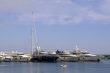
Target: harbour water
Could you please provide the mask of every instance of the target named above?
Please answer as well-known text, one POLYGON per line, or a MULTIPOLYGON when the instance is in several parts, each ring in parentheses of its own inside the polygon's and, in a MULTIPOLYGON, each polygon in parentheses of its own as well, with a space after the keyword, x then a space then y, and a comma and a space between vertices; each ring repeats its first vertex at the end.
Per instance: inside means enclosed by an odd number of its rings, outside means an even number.
POLYGON ((109 73, 110 71, 110 60, 104 60, 106 61, 96 62, 70 62, 60 63, 62 62, 58 63, 43 63, 27 62, 23 62, 25 63, 21 62, 1 62, 0 65, 0 73, 109 73), (61 67, 62 63, 63 64, 67 65, 67 67, 61 67))

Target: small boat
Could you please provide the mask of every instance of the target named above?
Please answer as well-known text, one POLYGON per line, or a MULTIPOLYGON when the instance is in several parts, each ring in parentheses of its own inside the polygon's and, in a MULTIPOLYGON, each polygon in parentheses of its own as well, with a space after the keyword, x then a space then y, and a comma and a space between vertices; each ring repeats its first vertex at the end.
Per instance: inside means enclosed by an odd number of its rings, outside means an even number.
POLYGON ((59 66, 62 66, 60 67, 66 68, 68 66, 64 64, 63 64, 59 66))

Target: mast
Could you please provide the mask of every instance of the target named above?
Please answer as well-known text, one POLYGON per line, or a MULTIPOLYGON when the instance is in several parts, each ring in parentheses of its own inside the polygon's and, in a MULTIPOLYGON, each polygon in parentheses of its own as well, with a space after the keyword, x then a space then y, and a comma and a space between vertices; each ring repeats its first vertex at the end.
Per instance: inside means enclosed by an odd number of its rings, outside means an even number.
POLYGON ((32 55, 34 52, 38 54, 36 55, 39 55, 39 52, 40 48, 38 44, 38 41, 36 31, 35 20, 35 16, 33 11, 32 14, 32 24, 33 22, 32 27, 32 55))

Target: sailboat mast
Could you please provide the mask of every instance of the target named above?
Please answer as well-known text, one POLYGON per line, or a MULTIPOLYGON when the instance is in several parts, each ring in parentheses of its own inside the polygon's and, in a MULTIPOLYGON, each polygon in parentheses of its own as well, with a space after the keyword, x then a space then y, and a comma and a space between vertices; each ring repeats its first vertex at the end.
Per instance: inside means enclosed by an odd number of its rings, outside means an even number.
POLYGON ((39 55, 39 51, 38 40, 36 36, 37 36, 36 33, 35 18, 34 12, 32 12, 32 24, 33 22, 32 27, 32 54, 35 52, 37 52, 37 55, 39 55))

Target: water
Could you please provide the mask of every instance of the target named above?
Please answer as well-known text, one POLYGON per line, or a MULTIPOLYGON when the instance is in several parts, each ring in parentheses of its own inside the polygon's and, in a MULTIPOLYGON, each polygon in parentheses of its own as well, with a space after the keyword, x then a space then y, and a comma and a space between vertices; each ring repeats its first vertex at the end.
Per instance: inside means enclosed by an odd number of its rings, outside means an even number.
POLYGON ((84 63, 82 62, 78 63, 76 62, 72 62, 64 63, 68 66, 65 68, 64 68, 60 66, 62 63, 31 63, 33 62, 25 63, 12 63, 4 62, 0 63, 0 73, 110 73, 110 61, 108 60, 109 61, 104 61, 97 63, 99 62, 88 62, 84 63))

